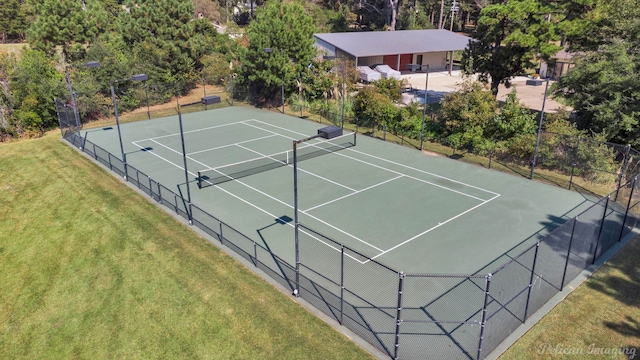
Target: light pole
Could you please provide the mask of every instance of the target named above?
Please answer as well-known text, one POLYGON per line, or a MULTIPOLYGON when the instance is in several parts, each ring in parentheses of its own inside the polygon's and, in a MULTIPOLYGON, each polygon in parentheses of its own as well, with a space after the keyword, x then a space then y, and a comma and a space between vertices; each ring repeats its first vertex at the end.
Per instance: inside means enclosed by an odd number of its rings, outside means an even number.
MULTIPOLYGON (((342 83, 341 96, 342 100, 341 105, 341 122, 342 120, 341 128, 344 129, 345 119, 345 106, 346 80, 345 82, 346 74, 346 61, 344 57, 345 56, 341 57, 342 65, 342 69, 341 73, 342 77, 342 83)), ((337 56, 332 56, 326 55, 322 57, 326 60, 334 60, 338 58, 337 56)))
POLYGON ((532 181, 534 174, 534 170, 536 163, 540 140, 543 121, 544 113, 545 106, 549 83, 549 79, 547 76, 545 87, 542 106, 539 120, 534 155, 531 165, 530 178, 532 181))
MULTIPOLYGON (((285 111, 285 107, 284 88, 284 77, 285 73, 283 68, 282 71, 281 90, 282 108, 282 112, 284 115, 285 111)), ((263 48, 263 52, 267 53, 271 53, 275 50, 272 48, 263 48)), ((274 49, 277 50, 281 53, 282 53, 282 50, 280 49, 274 49)))
POLYGON ((421 70, 422 68, 426 68, 426 77, 425 88, 424 99, 423 112, 421 128, 420 143, 420 150, 423 151, 424 133, 425 125, 425 121, 427 102, 428 76, 429 78, 429 64, 424 65, 418 64, 407 64, 408 69, 413 71, 417 70, 421 70))
POLYGON ((124 171, 125 173, 124 178, 126 181, 128 176, 127 169, 126 155, 124 151, 121 133, 118 115, 116 98, 115 96, 114 83, 125 81, 143 81, 148 79, 148 76, 145 74, 136 74, 129 78, 114 80, 110 80, 110 87, 114 108, 114 112, 117 128, 119 140, 120 150, 121 148, 122 159, 124 166, 124 171))
POLYGON ((184 137, 183 125, 181 111, 181 107, 184 107, 197 104, 202 104, 204 106, 222 102, 221 101, 220 97, 211 95, 213 96, 204 96, 200 101, 196 102, 189 103, 177 106, 178 112, 179 126, 181 139, 181 143, 183 162, 184 166, 185 182, 187 190, 187 196, 188 210, 186 207, 188 218, 189 224, 192 225, 193 224, 191 206, 191 199, 189 181, 189 175, 187 165, 187 160, 184 137))
POLYGON ((72 88, 72 84, 69 70, 73 68, 84 67, 91 68, 95 68, 99 66, 99 62, 87 62, 87 63, 76 65, 69 65, 65 66, 65 78, 69 88, 71 98, 72 106, 74 110, 74 114, 76 125, 77 132, 80 128, 80 121, 75 99, 75 95, 72 88))

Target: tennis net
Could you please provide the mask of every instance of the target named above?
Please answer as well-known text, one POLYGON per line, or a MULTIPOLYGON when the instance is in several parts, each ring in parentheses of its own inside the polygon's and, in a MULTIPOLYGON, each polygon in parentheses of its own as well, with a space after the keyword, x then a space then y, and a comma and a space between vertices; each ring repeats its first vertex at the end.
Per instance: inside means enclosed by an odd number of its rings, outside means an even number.
MULTIPOLYGON (((293 162, 293 151, 290 150, 281 152, 218 167, 198 171, 198 187, 202 189, 207 187, 216 185, 248 176, 271 170, 294 163, 293 162)), ((330 139, 312 143, 307 143, 299 147, 296 154, 298 162, 306 160, 355 146, 356 142, 356 132, 330 139)))

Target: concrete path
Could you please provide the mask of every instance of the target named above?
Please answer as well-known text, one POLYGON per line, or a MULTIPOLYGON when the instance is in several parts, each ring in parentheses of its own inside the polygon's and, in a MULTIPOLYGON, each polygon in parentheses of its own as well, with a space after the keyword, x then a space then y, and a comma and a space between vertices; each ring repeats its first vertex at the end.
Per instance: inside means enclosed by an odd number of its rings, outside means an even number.
MULTIPOLYGON (((545 87, 544 81, 541 86, 528 86, 525 81, 530 78, 522 76, 512 78, 512 86, 508 89, 501 85, 498 94, 498 100, 504 101, 509 93, 515 88, 517 91, 517 95, 521 102, 530 109, 540 111, 542 107, 545 87)), ((454 70, 450 76, 446 71, 429 73, 429 78, 427 98, 429 103, 439 102, 445 94, 455 91, 461 83, 465 81, 460 70, 454 70)), ((426 77, 424 73, 407 73, 402 75, 414 89, 424 90, 426 77)), ((563 106, 549 97, 548 95, 545 106, 545 112, 556 112, 563 106)), ((417 95, 421 97, 425 94, 421 92, 417 95)), ((550 81, 550 85, 554 83, 554 81, 550 81)))

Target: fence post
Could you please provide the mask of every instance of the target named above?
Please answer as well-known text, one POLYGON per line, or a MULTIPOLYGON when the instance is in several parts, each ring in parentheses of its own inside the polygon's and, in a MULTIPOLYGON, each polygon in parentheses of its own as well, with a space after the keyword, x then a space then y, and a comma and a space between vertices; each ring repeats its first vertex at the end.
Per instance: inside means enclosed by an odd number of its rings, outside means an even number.
POLYGON ((95 160, 98 160, 98 156, 96 152, 96 146, 97 145, 93 144, 93 151, 95 160))
POLYGON ((257 244, 255 240, 253 241, 254 255, 254 266, 258 267, 257 266, 258 261, 257 254, 257 244))
POLYGON ((152 181, 151 177, 148 177, 148 182, 150 191, 150 195, 152 199, 154 198, 153 193, 152 181))
POLYGON ((224 244, 223 238, 224 240, 223 234, 223 230, 222 223, 223 222, 219 221, 219 225, 220 239, 221 244, 225 245, 224 244))
POLYGON ((603 229, 607 211, 610 196, 606 197, 605 205, 601 222, 600 223, 600 227, 596 241, 596 244, 593 257, 592 264, 594 264, 596 260, 596 257, 598 253, 598 249, 600 242, 600 238, 602 234, 603 229))
POLYGON ((574 217, 574 222, 572 226, 571 234, 568 246, 567 252, 567 256, 564 268, 560 291, 564 288, 567 270, 571 252, 572 243, 573 241, 576 224, 578 221, 578 216, 574 217))
POLYGON ((539 245, 540 247, 540 241, 537 241, 532 266, 530 280, 528 288, 527 300, 526 301, 524 315, 523 323, 525 322, 528 317, 528 310, 530 301, 531 293, 533 286, 533 282, 535 274, 535 269, 537 260, 539 245))
POLYGON ((344 246, 345 245, 341 244, 341 269, 340 274, 341 272, 340 286, 341 290, 340 295, 340 320, 339 322, 342 326, 343 322, 343 316, 344 294, 344 246))
POLYGON ((618 177, 618 184, 616 188, 616 192, 615 196, 614 201, 617 201, 618 195, 619 190, 622 184, 622 180, 626 171, 626 169, 628 165, 630 150, 630 144, 625 145, 625 151, 623 164, 621 168, 620 173, 618 177))
POLYGON ((160 183, 157 183, 158 193, 158 198, 157 202, 160 203, 162 203, 162 199, 161 188, 160 183))
POLYGON ((177 202, 178 197, 177 194, 174 193, 174 209, 179 216, 179 212, 178 201, 177 202))
POLYGON ((486 317, 488 301, 490 288, 490 284, 492 275, 490 272, 489 274, 485 276, 485 288, 484 301, 482 309, 481 324, 478 347, 477 358, 479 360, 481 359, 482 351, 482 345, 484 333, 486 322, 486 317))
POLYGON ((631 201, 635 188, 637 177, 637 176, 632 179, 631 192, 630 191, 628 202, 627 202, 625 214, 623 219, 622 226, 618 240, 619 243, 622 239, 622 235, 624 231, 624 228, 628 214, 631 203, 631 201))
POLYGON ((394 360, 400 359, 398 354, 399 350, 400 326, 402 321, 401 317, 402 307, 402 301, 403 281, 405 277, 405 273, 401 271, 399 272, 398 293, 397 309, 396 320, 395 339, 394 360))
POLYGON ((87 137, 88 133, 86 132, 82 142, 81 149, 84 153, 85 152, 84 150, 86 145, 87 137))
POLYGON ((386 137, 387 127, 385 123, 383 126, 383 141, 386 141, 386 137))

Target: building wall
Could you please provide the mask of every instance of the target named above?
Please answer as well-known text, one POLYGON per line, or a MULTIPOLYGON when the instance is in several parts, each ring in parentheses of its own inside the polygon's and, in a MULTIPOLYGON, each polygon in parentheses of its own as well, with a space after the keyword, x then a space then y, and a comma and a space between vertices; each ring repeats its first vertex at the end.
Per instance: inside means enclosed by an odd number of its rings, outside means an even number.
POLYGON ((421 53, 413 55, 413 62, 418 64, 418 59, 419 55, 422 55, 422 63, 419 65, 429 65, 429 70, 443 70, 447 69, 447 52, 434 52, 432 53, 421 53))
POLYGON ((319 57, 321 57, 325 55, 335 56, 336 54, 336 47, 318 38, 315 38, 315 45, 319 50, 319 57))
MULTIPOLYGON (((447 70, 447 52, 435 52, 431 53, 413 54, 412 63, 418 63, 418 55, 422 55, 422 65, 429 65, 430 70, 436 71, 447 70)), ((357 66, 371 66, 384 63, 384 56, 372 56, 370 57, 362 57, 358 58, 357 66)), ((395 69, 397 66, 395 64, 391 67, 395 69)), ((400 69, 400 71, 406 71, 406 69, 400 69)))
POLYGON ((370 66, 383 63, 383 56, 374 56, 370 57, 362 57, 358 58, 358 61, 357 66, 370 66))

